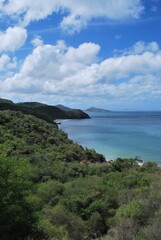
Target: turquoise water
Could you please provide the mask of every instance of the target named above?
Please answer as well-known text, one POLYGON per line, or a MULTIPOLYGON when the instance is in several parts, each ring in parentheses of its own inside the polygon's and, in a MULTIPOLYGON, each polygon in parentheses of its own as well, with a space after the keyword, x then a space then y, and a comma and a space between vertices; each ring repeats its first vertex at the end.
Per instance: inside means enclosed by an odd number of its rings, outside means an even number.
POLYGON ((62 121, 61 129, 65 131, 71 139, 85 147, 92 148, 101 153, 108 159, 114 159, 118 157, 133 157, 137 156, 144 161, 155 161, 161 164, 161 112, 117 112, 95 113, 88 113, 92 119, 78 120, 68 120, 62 121))

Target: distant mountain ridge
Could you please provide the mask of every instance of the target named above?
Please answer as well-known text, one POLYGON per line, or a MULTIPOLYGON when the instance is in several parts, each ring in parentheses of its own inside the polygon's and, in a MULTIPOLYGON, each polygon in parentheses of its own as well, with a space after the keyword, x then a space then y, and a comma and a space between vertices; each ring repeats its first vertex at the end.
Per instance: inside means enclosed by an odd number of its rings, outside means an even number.
POLYGON ((84 111, 95 112, 110 112, 110 110, 100 108, 92 107, 87 109, 84 111))
POLYGON ((69 111, 73 110, 73 109, 63 105, 61 104, 56 105, 54 106, 64 111, 69 111))
POLYGON ((83 119, 90 118, 89 115, 81 110, 75 110, 65 111, 60 109, 60 108, 53 106, 37 102, 29 102, 17 103, 13 103, 12 101, 5 99, 0 99, 0 110, 9 110, 20 111, 25 114, 32 115, 38 118, 45 120, 50 123, 54 123, 52 122, 56 119, 83 119))

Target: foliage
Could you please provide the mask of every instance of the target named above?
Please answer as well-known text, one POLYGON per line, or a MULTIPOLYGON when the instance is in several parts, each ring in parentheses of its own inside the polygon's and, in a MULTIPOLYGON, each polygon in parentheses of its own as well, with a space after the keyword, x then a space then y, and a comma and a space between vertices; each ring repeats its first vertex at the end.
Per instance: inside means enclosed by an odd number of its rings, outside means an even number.
POLYGON ((55 124, 50 124, 31 115, 25 115, 17 111, 0 111, 0 220, 0 235, 2 240, 24 240, 28 239, 37 240, 88 240, 92 239, 121 240, 137 240, 160 239, 161 209, 161 170, 159 166, 153 162, 141 164, 139 158, 129 159, 123 159, 119 158, 111 162, 106 162, 103 156, 90 149, 85 149, 81 146, 68 139, 67 134, 57 128, 55 124))
POLYGON ((30 190, 32 187, 32 183, 28 176, 30 169, 30 167, 27 161, 23 159, 9 158, 1 154, 0 157, 0 210, 1 208, 0 215, 0 233, 1 239, 17 239, 25 237, 26 231, 32 232, 32 224, 34 227, 35 220, 33 207, 27 202, 26 198, 29 193, 30 195, 30 190), (18 229, 22 229, 19 232, 18 229))

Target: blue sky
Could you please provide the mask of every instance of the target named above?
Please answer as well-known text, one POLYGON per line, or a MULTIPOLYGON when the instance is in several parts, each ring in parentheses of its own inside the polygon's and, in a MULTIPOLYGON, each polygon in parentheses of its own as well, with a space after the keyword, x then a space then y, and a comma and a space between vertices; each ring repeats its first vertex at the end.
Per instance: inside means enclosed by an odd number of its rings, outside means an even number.
POLYGON ((161 15, 161 0, 155 0, 58 0, 25 0, 21 1, 17 0, 0 0, 0 97, 10 99, 16 102, 23 101, 37 101, 55 105, 60 103, 75 108, 87 108, 91 106, 101 107, 113 110, 161 110, 161 15))

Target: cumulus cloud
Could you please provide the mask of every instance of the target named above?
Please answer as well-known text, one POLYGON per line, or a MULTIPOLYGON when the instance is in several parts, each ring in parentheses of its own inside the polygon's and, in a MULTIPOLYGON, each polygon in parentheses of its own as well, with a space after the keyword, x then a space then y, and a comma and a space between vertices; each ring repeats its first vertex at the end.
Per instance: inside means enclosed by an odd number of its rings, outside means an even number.
POLYGON ((100 64, 100 71, 103 76, 108 78, 108 80, 116 80, 116 81, 123 78, 129 78, 130 75, 136 75, 140 74, 144 75, 153 73, 152 74, 160 72, 161 60, 161 51, 157 52, 159 53, 145 52, 140 55, 131 55, 118 57, 112 58, 107 59, 100 64))
POLYGON ((0 57, 0 71, 3 71, 7 69, 12 69, 16 67, 17 65, 17 59, 15 57, 11 59, 7 54, 2 54, 0 57))
POLYGON ((0 56, 0 71, 4 70, 4 69, 9 62, 10 62, 10 57, 6 54, 2 54, 4 55, 0 56))
POLYGON ((121 99, 143 98, 151 96, 156 97, 161 90, 161 52, 157 44, 146 44, 143 52, 136 54, 130 54, 123 56, 112 57, 98 62, 98 54, 100 50, 100 45, 93 43, 84 43, 76 48, 66 45, 64 41, 59 41, 54 45, 40 45, 35 48, 31 54, 27 56, 19 72, 12 77, 8 78, 1 82, 1 91, 22 94, 29 94, 45 96, 62 96, 78 98, 95 98, 95 96, 108 99, 114 99, 119 97, 121 99))
POLYGON ((58 41, 57 45, 45 45, 39 46, 34 49, 33 53, 27 56, 25 60, 19 73, 18 73, 12 78, 6 79, 6 81, 2 83, 2 87, 3 87, 9 91, 14 91, 14 90, 27 92, 32 91, 46 91, 51 93, 61 91, 65 91, 66 86, 80 85, 85 84, 90 81, 91 83, 91 78, 88 78, 84 83, 84 78, 88 73, 88 68, 93 68, 92 65, 96 60, 98 52, 100 48, 99 45, 92 43, 86 43, 82 44, 77 48, 67 47, 63 41, 58 41), (73 82, 73 76, 75 80, 73 82))
POLYGON ((108 19, 117 21, 118 20, 122 20, 130 18, 139 18, 144 9, 143 5, 141 4, 141 0, 119 0, 115 1, 111 0, 99 0, 101 1, 94 0, 91 5, 91 0, 84 0, 75 2, 74 0, 69 0, 67 5, 65 5, 69 10, 70 13, 65 17, 64 17, 62 22, 61 23, 62 28, 70 32, 75 31, 79 31, 80 29, 85 27, 90 20, 98 18, 108 19))
POLYGON ((27 36, 27 32, 24 28, 16 26, 14 27, 10 27, 4 32, 0 31, 0 51, 14 51, 18 48, 19 48, 25 43, 27 36))
POLYGON ((157 52, 159 51, 159 47, 158 43, 154 41, 152 42, 147 43, 143 41, 139 41, 135 43, 132 47, 121 50, 115 50, 115 53, 119 53, 119 54, 121 53, 123 55, 137 55, 142 54, 147 51, 156 53, 157 52))
POLYGON ((43 45, 43 41, 40 36, 36 36, 31 42, 34 47, 40 46, 43 45))
POLYGON ((58 12, 63 15, 65 11, 66 13, 61 23, 61 27, 66 30, 70 32, 79 31, 86 26, 89 21, 96 18, 100 18, 116 20, 120 20, 130 18, 138 18, 142 13, 144 9, 142 2, 142 0, 115 0, 117 1, 109 0, 93 0, 91 5, 91 0, 67 0, 69 1, 63 0, 45 0, 47 1, 42 0, 36 1, 28 0, 24 1, 14 0, 14 1, 10 0, 3 3, 2 10, 3 14, 6 14, 12 16, 17 17, 18 20, 23 22, 23 24, 28 25, 32 21, 43 19, 52 14, 58 12))

